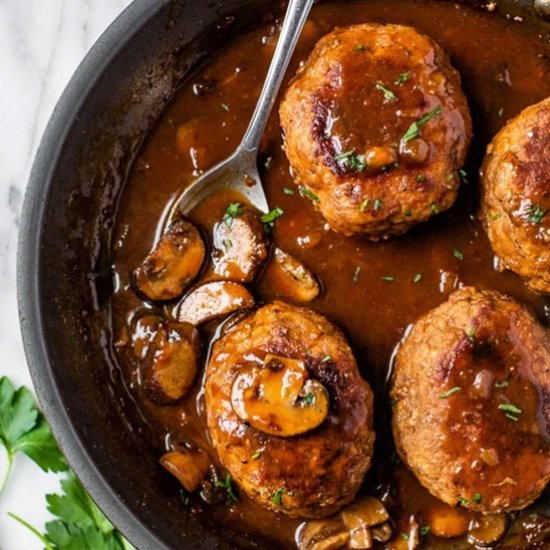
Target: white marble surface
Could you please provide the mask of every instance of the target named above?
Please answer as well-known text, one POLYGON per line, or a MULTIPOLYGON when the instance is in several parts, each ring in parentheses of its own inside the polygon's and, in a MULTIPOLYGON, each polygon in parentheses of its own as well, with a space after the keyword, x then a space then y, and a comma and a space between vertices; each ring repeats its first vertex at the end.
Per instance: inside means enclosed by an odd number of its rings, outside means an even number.
MULTIPOLYGON (((18 225, 25 187, 34 155, 50 114, 72 74, 88 50, 113 19, 129 4, 131 0, 0 0, 0 280, 0 348, 2 352, 0 375, 7 375, 18 385, 31 383, 24 356, 17 318, 16 295, 16 254, 18 225)), ((0 550, 37 550, 43 548, 41 542, 6 515, 11 511, 21 516, 40 529, 49 518, 46 508, 44 494, 58 489, 58 476, 44 473, 23 455, 16 458, 10 483, 0 498, 0 550)), ((5 457, 0 449, 0 478, 5 468, 5 457)))

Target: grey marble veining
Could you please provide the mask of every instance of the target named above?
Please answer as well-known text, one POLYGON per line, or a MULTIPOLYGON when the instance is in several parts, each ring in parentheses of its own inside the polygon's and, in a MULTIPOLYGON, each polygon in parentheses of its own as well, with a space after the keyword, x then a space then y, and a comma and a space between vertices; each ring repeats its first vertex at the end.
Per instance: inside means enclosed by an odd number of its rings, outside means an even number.
MULTIPOLYGON (((47 122, 59 97, 74 71, 88 50, 115 17, 129 4, 131 0, 0 0, 0 280, 0 348, 2 352, 0 375, 7 375, 17 384, 30 384, 17 321, 16 290, 16 261, 17 233, 25 188, 34 156, 47 122)), ((45 504, 44 494, 58 489, 57 476, 44 474, 25 457, 17 457, 10 483, 0 499, 0 550, 37 550, 43 548, 42 542, 5 514, 9 511, 16 513, 40 529, 49 518, 45 504)), ((6 465, 4 455, 0 449, 0 478, 6 465)))

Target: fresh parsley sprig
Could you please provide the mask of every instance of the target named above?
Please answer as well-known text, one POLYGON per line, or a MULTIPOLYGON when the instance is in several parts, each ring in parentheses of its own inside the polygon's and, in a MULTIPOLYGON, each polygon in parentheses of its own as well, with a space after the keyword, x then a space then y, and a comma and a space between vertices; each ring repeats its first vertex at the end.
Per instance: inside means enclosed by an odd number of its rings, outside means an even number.
POLYGON ((49 428, 43 416, 36 406, 34 398, 30 391, 25 387, 15 388, 7 377, 0 377, 0 441, 7 454, 8 464, 7 469, 0 483, 0 495, 7 484, 15 457, 20 451, 30 458, 43 470, 57 472, 66 471, 68 467, 53 438, 49 428))
POLYGON ((61 494, 47 494, 46 498, 48 511, 57 518, 45 524, 45 533, 40 533, 37 529, 15 514, 9 513, 11 517, 23 525, 36 535, 42 542, 47 550, 134 550, 133 546, 119 533, 87 494, 73 473, 69 472, 66 479, 61 480, 61 494))

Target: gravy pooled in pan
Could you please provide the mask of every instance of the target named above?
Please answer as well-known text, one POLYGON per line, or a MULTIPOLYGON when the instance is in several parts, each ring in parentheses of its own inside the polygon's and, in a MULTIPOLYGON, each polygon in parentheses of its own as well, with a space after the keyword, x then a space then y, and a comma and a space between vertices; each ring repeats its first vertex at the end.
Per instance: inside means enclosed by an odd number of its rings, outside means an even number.
MULTIPOLYGON (((498 263, 477 213, 480 208, 477 174, 489 143, 509 119, 550 95, 550 46, 526 25, 485 11, 442 2, 368 0, 340 5, 320 4, 307 22, 289 73, 283 102, 274 110, 261 144, 260 167, 272 211, 264 216, 231 192, 211 197, 157 239, 163 215, 180 189, 235 149, 247 125, 276 43, 278 22, 270 22, 219 52, 184 84, 151 133, 135 161, 120 203, 114 242, 115 289, 111 302, 116 359, 145 422, 142 428, 157 449, 161 466, 173 476, 174 494, 182 490, 182 513, 204 514, 274 547, 293 549, 383 548, 388 550, 486 548, 546 548, 550 543, 550 518, 544 514, 550 457, 547 401, 549 303, 511 271, 498 271, 504 264, 533 281, 544 275, 518 269, 508 257, 498 263), (330 109, 321 134, 309 115, 312 102, 330 109), (341 80, 318 78, 324 66, 339 69, 341 80), (400 54, 384 56, 384 45, 400 54)), ((497 140, 484 183, 483 221, 499 254, 486 213, 510 205, 497 203, 498 155, 509 154, 497 140)), ((533 186, 540 209, 537 219, 546 220, 544 189, 533 186)))

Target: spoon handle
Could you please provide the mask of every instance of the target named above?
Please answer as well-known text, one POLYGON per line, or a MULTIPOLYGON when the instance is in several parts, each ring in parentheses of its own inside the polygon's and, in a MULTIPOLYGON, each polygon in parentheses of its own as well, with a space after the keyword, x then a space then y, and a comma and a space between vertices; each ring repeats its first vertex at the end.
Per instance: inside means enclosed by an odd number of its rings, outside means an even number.
POLYGON ((245 135, 239 148, 255 154, 257 150, 269 116, 276 99, 280 87, 304 24, 315 0, 290 0, 277 44, 261 93, 245 135))

